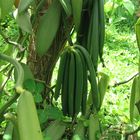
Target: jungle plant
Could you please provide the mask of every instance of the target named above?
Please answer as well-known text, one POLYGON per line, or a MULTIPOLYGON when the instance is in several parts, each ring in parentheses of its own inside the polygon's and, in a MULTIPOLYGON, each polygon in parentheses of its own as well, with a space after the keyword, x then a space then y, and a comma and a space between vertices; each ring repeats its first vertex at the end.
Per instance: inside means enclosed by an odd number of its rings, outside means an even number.
MULTIPOLYGON (((98 71, 98 65, 100 62, 104 68, 105 66, 103 55, 104 39, 105 35, 104 0, 22 0, 0 0, 0 34, 4 42, 1 46, 0 59, 1 72, 7 77, 7 81, 3 79, 3 75, 0 77, 1 81, 1 100, 5 97, 4 93, 6 93, 6 87, 9 83, 10 85, 11 98, 0 107, 0 122, 2 125, 2 136, 4 140, 57 140, 62 139, 83 140, 87 139, 92 140, 99 139, 102 133, 99 117, 99 113, 109 82, 109 77, 107 74, 98 71), (6 32, 7 25, 2 23, 6 23, 7 17, 13 18, 15 36, 13 37, 9 36, 6 32), (56 81, 52 83, 52 78, 54 70, 58 61, 59 61, 58 71, 56 81)), ((139 106, 139 101, 136 105, 139 106)))

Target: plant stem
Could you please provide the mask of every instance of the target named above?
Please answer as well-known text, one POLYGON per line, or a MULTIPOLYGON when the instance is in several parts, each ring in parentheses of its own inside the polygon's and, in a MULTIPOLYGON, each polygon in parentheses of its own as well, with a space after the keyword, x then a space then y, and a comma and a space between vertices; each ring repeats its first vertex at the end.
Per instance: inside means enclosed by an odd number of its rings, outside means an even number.
POLYGON ((140 132, 140 125, 138 128, 131 132, 126 132, 125 135, 125 140, 127 140, 129 135, 132 135, 138 132, 139 130, 140 132))
POLYGON ((120 82, 114 84, 113 87, 119 86, 120 85, 125 84, 132 80, 137 76, 140 74, 138 73, 137 73, 131 77, 127 80, 120 82))
MULTIPOLYGON (((15 95, 11 97, 8 102, 5 103, 0 109, 0 118, 2 118, 4 113, 6 112, 7 108, 13 104, 19 96, 19 94, 15 93, 17 94, 13 94, 15 95)), ((1 119, 0 122, 1 124, 1 119)))

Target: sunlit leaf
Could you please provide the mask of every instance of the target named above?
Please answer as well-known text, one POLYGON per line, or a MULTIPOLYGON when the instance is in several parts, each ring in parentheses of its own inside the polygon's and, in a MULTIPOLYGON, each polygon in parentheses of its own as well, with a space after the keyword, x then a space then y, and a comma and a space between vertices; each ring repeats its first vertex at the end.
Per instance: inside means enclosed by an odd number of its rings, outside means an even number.
POLYGON ((124 0, 123 4, 124 6, 128 11, 130 15, 133 15, 135 11, 135 8, 133 3, 129 0, 124 0))
MULTIPOLYGON (((3 44, 2 46, 3 46, 0 51, 0 52, 5 54, 9 56, 11 56, 13 52, 13 47, 10 45, 3 44)), ((5 61, 0 61, 0 66, 5 65, 8 63, 5 61)))
POLYGON ((17 23, 22 30, 28 33, 32 33, 32 25, 30 20, 30 16, 28 12, 26 12, 19 14, 17 9, 16 11, 15 9, 14 16, 15 18, 17 23))
POLYGON ((91 115, 89 121, 89 140, 97 140, 97 134, 100 129, 99 118, 97 114, 93 115, 91 115))
POLYGON ((12 135, 14 127, 13 123, 12 122, 8 122, 7 125, 6 129, 3 136, 3 140, 12 140, 12 135))
POLYGON ((98 83, 99 94, 100 100, 100 104, 99 109, 101 106, 105 95, 109 82, 109 76, 104 73, 102 73, 100 72, 99 74, 101 77, 98 83))
POLYGON ((3 75, 4 74, 0 73, 0 88, 3 82, 3 75))

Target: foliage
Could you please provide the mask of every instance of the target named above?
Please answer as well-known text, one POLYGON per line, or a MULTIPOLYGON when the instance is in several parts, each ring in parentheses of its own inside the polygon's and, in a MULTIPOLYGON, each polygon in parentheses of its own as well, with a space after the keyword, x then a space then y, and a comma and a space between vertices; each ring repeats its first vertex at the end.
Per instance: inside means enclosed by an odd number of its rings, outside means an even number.
MULTIPOLYGON (((72 7, 69 0, 49 1, 46 6, 43 0, 38 5, 31 0, 27 0, 27 3, 21 0, 19 7, 17 2, 13 8, 13 3, 8 3, 8 9, 4 9, 5 5, 0 3, 0 30, 0 52, 10 57, 14 57, 17 61, 24 71, 23 85, 24 91, 27 90, 32 93, 36 105, 38 117, 40 124, 43 136, 45 140, 58 139, 70 139, 74 140, 79 139, 87 139, 91 140, 98 139, 113 139, 118 140, 128 137, 130 131, 133 135, 136 129, 137 140, 140 136, 139 130, 140 122, 140 115, 136 116, 132 114, 135 101, 133 99, 133 106, 130 106, 131 103, 130 96, 132 96, 131 89, 133 81, 128 82, 119 85, 119 82, 125 81, 138 72, 139 58, 139 51, 137 45, 134 25, 137 20, 136 10, 138 9, 138 3, 134 0, 105 0, 105 11, 106 23, 104 51, 102 47, 98 54, 92 52, 97 50, 91 51, 93 45, 97 46, 98 43, 102 46, 103 37, 93 34, 98 32, 97 26, 99 21, 101 25, 101 18, 97 23, 93 21, 96 17, 97 7, 91 8, 92 2, 87 4, 86 1, 82 3, 82 1, 72 1, 72 7), (86 48, 90 56, 88 56, 91 60, 94 66, 91 71, 91 65, 87 66, 87 60, 82 67, 75 64, 75 70, 78 76, 81 67, 84 73, 84 67, 89 67, 85 70, 88 75, 86 79, 87 88, 86 91, 87 93, 86 108, 86 113, 81 112, 82 106, 80 103, 76 113, 70 115, 64 113, 63 100, 61 100, 62 92, 61 86, 64 87, 68 79, 63 79, 63 83, 59 84, 60 92, 57 100, 53 98, 56 94, 56 84, 60 82, 57 78, 61 64, 61 59, 65 51, 71 57, 72 54, 76 59, 78 54, 80 56, 79 50, 69 46, 73 45, 74 43, 82 45, 86 48), (60 47, 59 57, 62 50, 64 50, 53 71, 53 76, 51 80, 51 85, 47 85, 46 82, 35 78, 29 66, 26 65, 27 60, 30 53, 29 47, 34 40, 31 39, 35 37, 37 46, 37 54, 44 56, 52 46, 55 37, 57 41, 57 34, 62 28, 63 26, 63 31, 67 38, 67 41, 63 48, 60 47), (99 107, 95 109, 93 105, 97 106, 98 102, 92 94, 94 99, 91 98, 90 90, 94 91, 92 84, 96 79, 99 92, 100 99, 99 107), (88 17, 86 11, 83 15, 81 8, 83 4, 83 8, 88 8, 88 12, 92 15, 88 17), (66 30, 67 27, 70 23, 72 19, 75 25, 66 30), (94 69, 96 73, 96 77, 90 74, 94 69), (100 58, 101 63, 94 58, 95 55, 100 58), (51 5, 45 14, 44 13, 46 7, 48 8, 49 4, 51 5), (47 32, 44 30, 46 26, 52 28, 48 28, 47 32), (14 17, 12 14, 12 9, 14 12, 14 17), (81 32, 85 35, 81 37, 81 32), (45 36, 49 36, 47 41, 45 36), (57 136, 53 134, 57 132, 57 136), (80 26, 80 20, 82 21, 80 26), (84 27, 90 27, 87 29, 84 27), (46 48, 46 42, 48 43, 46 48), (56 16, 56 18, 51 18, 56 16)), ((29 111, 28 115, 32 112, 36 115, 35 109, 28 108, 28 107, 24 101, 20 101, 23 105, 17 111, 17 107, 19 107, 19 101, 17 103, 15 95, 18 92, 25 95, 28 103, 31 102, 27 99, 27 95, 20 89, 14 86, 21 72, 20 68, 17 68, 4 61, 0 61, 0 127, 0 140, 4 134, 4 138, 10 126, 12 129, 7 133, 13 135, 13 125, 16 129, 15 121, 19 115, 25 115, 27 118, 26 114, 21 114, 25 111, 29 111)), ((70 65, 68 70, 61 74, 68 77, 71 69, 70 65)), ((76 89, 84 87, 78 86, 83 79, 79 77, 79 83, 74 85, 76 89)), ((78 102, 80 97, 78 94, 77 102, 74 103, 73 106, 78 102)), ((26 124, 33 122, 27 119, 26 124)), ((104 27, 100 33, 100 34, 104 34, 104 27)), ((27 135, 31 138, 30 131, 27 135)), ((84 64, 81 56, 81 64, 84 64)), ((19 121, 18 125, 23 128, 19 121)), ((65 104, 68 105, 73 103, 70 102, 65 104)), ((38 135, 34 133, 33 137, 38 135)), ((38 124, 36 123, 36 129, 38 124)), ((27 130, 25 129, 23 133, 27 130)))
POLYGON ((134 30, 133 27, 134 23, 135 25, 136 20, 136 16, 133 16, 137 14, 135 12, 137 7, 136 4, 137 2, 136 1, 126 0, 106 0, 105 7, 106 19, 108 24, 112 24, 116 26, 119 31, 128 31, 129 28, 134 30))

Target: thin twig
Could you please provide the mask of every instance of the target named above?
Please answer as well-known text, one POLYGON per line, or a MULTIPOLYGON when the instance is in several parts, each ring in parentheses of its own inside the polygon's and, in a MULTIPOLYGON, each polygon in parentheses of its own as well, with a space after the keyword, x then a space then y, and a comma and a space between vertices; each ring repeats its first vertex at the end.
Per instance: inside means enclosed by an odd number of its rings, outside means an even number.
POLYGON ((127 140, 129 135, 132 135, 138 132, 139 130, 140 132, 140 125, 138 128, 131 132, 126 132, 125 135, 125 140, 127 140))
POLYGON ((120 82, 114 84, 113 87, 119 86, 120 85, 125 84, 132 80, 133 79, 140 74, 138 73, 137 73, 131 77, 127 80, 120 82))
POLYGON ((0 73, 4 71, 7 71, 9 68, 11 64, 7 64, 3 69, 0 69, 0 73))
POLYGON ((34 80, 37 82, 39 82, 45 85, 45 86, 48 90, 47 94, 51 92, 52 94, 51 98, 51 102, 52 102, 54 94, 53 88, 54 90, 55 86, 55 85, 51 87, 48 85, 47 85, 45 81, 37 79, 34 80))
POLYGON ((45 81, 39 79, 35 79, 35 81, 43 84, 46 84, 45 81))
POLYGON ((22 45, 16 42, 12 41, 7 37, 6 36, 2 31, 0 27, 0 34, 3 38, 5 42, 18 48, 20 52, 22 52, 26 49, 22 47, 22 45))

